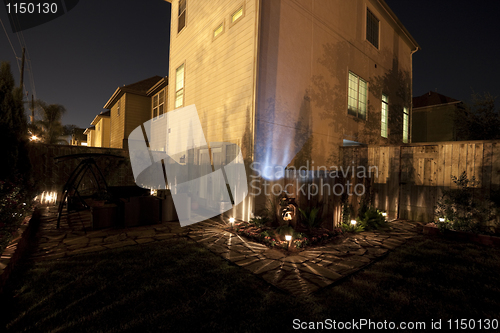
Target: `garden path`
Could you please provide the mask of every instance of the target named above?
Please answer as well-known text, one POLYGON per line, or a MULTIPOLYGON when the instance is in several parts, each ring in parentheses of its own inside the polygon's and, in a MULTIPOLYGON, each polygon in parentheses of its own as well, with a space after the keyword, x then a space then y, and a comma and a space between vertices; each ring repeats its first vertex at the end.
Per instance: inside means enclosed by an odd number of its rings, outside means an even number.
POLYGON ((211 251, 259 276, 269 283, 282 290, 297 295, 311 293, 338 281, 368 265, 416 235, 421 228, 421 223, 397 220, 390 223, 390 230, 374 231, 350 234, 331 243, 288 255, 276 249, 271 249, 259 243, 253 242, 225 230, 227 225, 215 220, 209 220, 182 228, 177 222, 168 222, 160 224, 122 229, 113 229, 91 230, 90 216, 89 212, 72 213, 69 217, 63 216, 60 229, 56 229, 57 215, 55 206, 43 209, 40 226, 37 236, 38 244, 32 255, 33 260, 57 259, 79 254, 88 253, 109 249, 148 243, 176 237, 187 237, 201 244, 211 251))

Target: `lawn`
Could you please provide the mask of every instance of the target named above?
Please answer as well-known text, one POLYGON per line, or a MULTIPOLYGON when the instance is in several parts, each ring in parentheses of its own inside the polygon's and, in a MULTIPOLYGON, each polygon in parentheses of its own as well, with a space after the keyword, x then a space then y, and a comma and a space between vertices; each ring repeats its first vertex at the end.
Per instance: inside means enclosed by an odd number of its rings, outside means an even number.
POLYGON ((40 262, 27 262, 14 272, 1 302, 7 332, 34 331, 80 332, 165 331, 171 332, 216 331, 220 332, 293 331, 293 320, 318 322, 327 320, 348 321, 359 319, 400 322, 419 321, 425 322, 429 331, 431 321, 442 320, 443 327, 448 319, 500 319, 500 249, 440 239, 433 239, 417 236, 376 263, 336 285, 325 288, 312 295, 301 297, 289 295, 277 290, 245 270, 228 262, 197 244, 182 238, 167 241, 72 257, 64 260, 40 262))

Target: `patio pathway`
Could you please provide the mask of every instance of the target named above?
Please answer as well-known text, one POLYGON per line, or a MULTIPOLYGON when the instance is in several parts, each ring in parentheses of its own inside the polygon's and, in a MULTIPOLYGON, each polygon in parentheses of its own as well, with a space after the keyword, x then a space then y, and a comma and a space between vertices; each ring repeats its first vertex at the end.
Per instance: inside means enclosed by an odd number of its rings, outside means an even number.
POLYGON ((84 253, 89 253, 109 249, 135 245, 164 240, 164 239, 185 236, 189 230, 180 226, 178 222, 167 222, 160 224, 127 228, 110 228, 98 230, 92 230, 91 225, 91 218, 89 210, 70 214, 69 219, 67 215, 63 214, 61 221, 60 228, 56 229, 57 221, 57 207, 52 206, 43 209, 41 219, 40 227, 37 234, 38 245, 32 255, 32 259, 37 260, 56 259, 84 253))
POLYGON ((225 226, 214 222, 209 223, 205 222, 198 223, 192 226, 188 237, 202 244, 215 253, 261 277, 272 285, 293 294, 308 294, 327 286, 359 270, 383 255, 406 242, 406 240, 416 236, 422 224, 409 221, 392 221, 390 225, 390 230, 365 232, 350 235, 341 238, 336 242, 306 250, 287 256, 281 251, 269 248, 259 243, 249 241, 239 236, 223 230, 225 226))
POLYGON ((109 249, 153 242, 176 237, 187 237, 204 246, 211 251, 259 276, 278 288, 296 295, 308 294, 333 283, 359 270, 416 235, 421 226, 418 222, 404 221, 390 222, 390 230, 356 233, 340 238, 337 242, 302 251, 288 256, 283 252, 243 238, 222 229, 228 226, 214 220, 208 220, 181 228, 178 222, 168 222, 156 225, 119 229, 91 230, 90 213, 86 211, 63 216, 60 228, 56 228, 57 216, 56 207, 44 208, 39 231, 37 235, 38 245, 31 257, 35 260, 56 259, 78 254, 89 253, 109 249))

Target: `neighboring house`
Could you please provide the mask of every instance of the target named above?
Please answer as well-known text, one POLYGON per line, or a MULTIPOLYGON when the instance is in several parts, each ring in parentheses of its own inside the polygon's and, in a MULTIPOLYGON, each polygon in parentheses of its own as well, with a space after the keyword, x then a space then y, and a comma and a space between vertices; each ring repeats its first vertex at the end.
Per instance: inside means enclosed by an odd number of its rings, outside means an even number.
POLYGON ((456 136, 454 124, 454 117, 457 111, 464 108, 463 102, 443 95, 436 92, 431 91, 421 96, 413 97, 412 142, 425 142, 452 141, 456 140, 456 136))
POLYGON ((87 144, 87 135, 85 134, 84 133, 86 129, 78 128, 74 128, 71 135, 71 140, 70 145, 79 146, 86 146, 87 144))
MULTIPOLYGON (((240 146, 246 162, 256 162, 254 171, 259 175, 273 167, 308 166, 334 166, 340 164, 340 147, 346 144, 377 144, 410 142, 412 74, 412 56, 420 47, 385 2, 381 0, 336 0, 322 1, 300 0, 168 0, 172 5, 169 75, 172 79, 168 92, 167 109, 172 110, 195 103, 208 142, 231 142, 240 146)), ((247 219, 255 204, 249 199, 239 206, 237 217, 247 219)))
POLYGON ((130 133, 135 128, 151 118, 155 117, 155 113, 159 115, 166 112, 165 91, 168 83, 165 77, 155 76, 144 80, 117 88, 112 96, 105 105, 104 108, 110 110, 110 143, 109 147, 127 149, 128 145, 127 140, 130 133), (161 96, 162 100, 158 101, 161 96))
POLYGON ((95 126, 91 126, 85 129, 84 133, 87 137, 87 146, 90 147, 95 147, 95 126))
POLYGON ((93 133, 94 137, 94 143, 93 147, 103 147, 110 148, 110 109, 101 113, 95 117, 91 124, 95 129, 93 133))

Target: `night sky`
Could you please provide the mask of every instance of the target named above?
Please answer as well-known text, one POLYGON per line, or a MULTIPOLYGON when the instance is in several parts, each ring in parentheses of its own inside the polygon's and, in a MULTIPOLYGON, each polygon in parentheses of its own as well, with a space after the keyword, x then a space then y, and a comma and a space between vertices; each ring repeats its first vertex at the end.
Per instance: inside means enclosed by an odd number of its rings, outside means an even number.
MULTIPOLYGON (((162 0, 105 0, 81 0, 76 7, 63 16, 42 25, 23 31, 23 35, 12 32, 3 1, 0 11, 0 18, 14 47, 17 57, 21 57, 20 39, 24 38, 29 57, 25 73, 25 87, 31 97, 33 79, 36 97, 50 103, 63 104, 68 111, 63 120, 63 124, 74 124, 80 127, 87 127, 96 115, 102 111, 105 104, 118 86, 132 83, 156 75, 164 76, 168 74, 169 33, 170 4, 162 0)), ((469 100, 473 90, 480 93, 487 91, 500 98, 500 86, 496 80, 500 75, 499 57, 500 53, 500 21, 497 16, 500 11, 500 1, 481 2, 472 7, 473 1, 385 0, 393 10, 422 48, 413 57, 414 97, 432 90, 460 100, 469 100)), ((10 61, 17 85, 19 82, 19 73, 14 53, 2 28, 0 34, 0 60, 10 61)))

